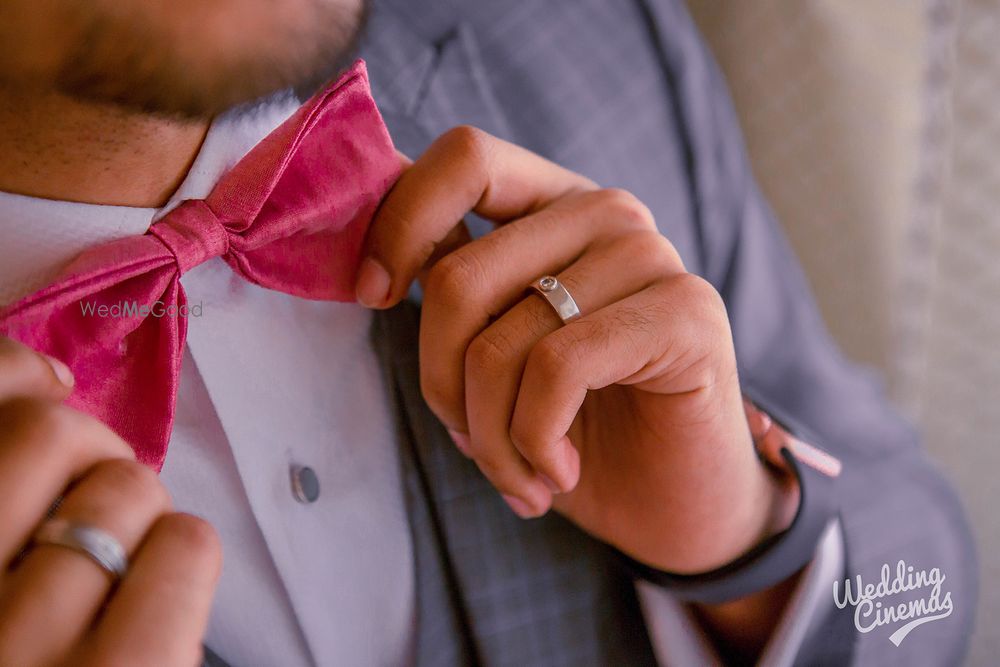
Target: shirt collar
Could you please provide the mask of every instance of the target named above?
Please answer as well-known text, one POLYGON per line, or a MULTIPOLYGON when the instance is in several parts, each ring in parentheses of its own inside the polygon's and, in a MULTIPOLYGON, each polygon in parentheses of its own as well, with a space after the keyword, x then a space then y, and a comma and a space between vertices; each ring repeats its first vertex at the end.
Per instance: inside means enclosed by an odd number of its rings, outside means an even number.
POLYGON ((145 233, 151 223, 186 199, 205 197, 221 176, 263 138, 294 112, 300 103, 290 94, 284 93, 254 106, 236 109, 221 115, 214 120, 186 177, 165 206, 161 209, 98 205, 45 199, 0 192, 0 305, 10 303, 48 284, 69 261, 88 248, 132 235, 145 233))

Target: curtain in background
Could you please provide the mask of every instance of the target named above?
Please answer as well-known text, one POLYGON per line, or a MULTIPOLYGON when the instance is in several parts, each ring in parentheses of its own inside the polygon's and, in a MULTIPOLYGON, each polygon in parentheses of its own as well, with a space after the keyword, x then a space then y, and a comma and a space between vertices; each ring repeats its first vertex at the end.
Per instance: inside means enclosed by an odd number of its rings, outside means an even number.
POLYGON ((993 621, 1000 613, 1000 521, 995 520, 1000 488, 994 480, 1000 472, 1000 46, 1000 3, 995 0, 687 0, 726 76, 743 125, 753 167, 805 268, 829 328, 851 358, 880 369, 896 402, 922 429, 928 447, 960 489, 977 531, 983 580, 978 627, 968 664, 993 664, 1000 651, 1000 635, 993 621))

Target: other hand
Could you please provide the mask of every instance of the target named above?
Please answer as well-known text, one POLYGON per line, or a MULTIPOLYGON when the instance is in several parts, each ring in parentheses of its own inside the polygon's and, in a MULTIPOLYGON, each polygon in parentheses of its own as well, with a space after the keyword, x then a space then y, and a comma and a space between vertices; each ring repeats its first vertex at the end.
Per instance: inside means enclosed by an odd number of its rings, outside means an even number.
POLYGON ((221 563, 221 549, 213 529, 199 518, 172 512, 170 498, 154 472, 136 462, 130 447, 99 422, 60 404, 72 389, 70 369, 11 340, 0 337, 0 619, 0 665, 34 666, 49 665, 198 665, 201 657, 202 640, 221 563), (53 516, 99 528, 119 540, 128 553, 131 566, 119 583, 86 555, 65 547, 32 543, 32 535, 59 497, 60 503, 53 516))

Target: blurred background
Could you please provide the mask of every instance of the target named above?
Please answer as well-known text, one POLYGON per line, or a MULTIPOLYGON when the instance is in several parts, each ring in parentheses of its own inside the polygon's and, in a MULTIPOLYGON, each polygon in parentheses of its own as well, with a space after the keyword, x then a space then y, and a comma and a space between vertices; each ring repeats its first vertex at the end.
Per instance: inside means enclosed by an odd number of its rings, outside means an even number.
POLYGON ((922 429, 927 446, 961 492, 977 533, 982 573, 978 625, 969 657, 969 665, 998 665, 1000 645, 995 619, 1000 615, 1000 337, 1000 0, 971 0, 687 0, 727 78, 741 119, 755 172, 802 261, 828 325, 848 355, 881 371, 896 403, 922 429))

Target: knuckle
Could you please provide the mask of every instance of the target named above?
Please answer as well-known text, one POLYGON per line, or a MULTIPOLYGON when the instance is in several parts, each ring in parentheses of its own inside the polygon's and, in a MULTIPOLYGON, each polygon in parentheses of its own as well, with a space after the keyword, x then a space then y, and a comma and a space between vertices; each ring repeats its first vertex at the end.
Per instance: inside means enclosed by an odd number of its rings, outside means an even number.
POLYGON ((629 191, 618 188, 609 188, 601 191, 604 204, 612 213, 616 220, 638 228, 647 229, 656 229, 655 219, 650 209, 637 197, 629 191))
POLYGON ((460 125, 452 128, 443 134, 439 140, 442 145, 449 149, 458 153, 467 159, 477 163, 486 163, 490 143, 493 138, 483 130, 470 125, 460 125))
POLYGON ((674 331, 679 338, 685 341, 690 367, 704 367, 705 377, 701 383, 712 383, 716 373, 725 370, 733 359, 731 330, 724 301, 716 289, 704 279, 693 274, 683 274, 672 278, 669 282, 671 288, 681 295, 678 311, 685 315, 674 321, 674 331), (717 364, 722 359, 726 360, 725 364, 717 364))
POLYGON ((150 468, 134 461, 122 459, 113 459, 102 462, 96 466, 92 474, 100 477, 103 482, 113 487, 120 493, 133 501, 165 508, 171 505, 170 496, 165 486, 150 468))
POLYGON ((482 266, 468 253, 457 251, 449 254, 440 259, 431 269, 428 275, 427 286, 427 293, 430 298, 440 299, 445 305, 456 304, 466 304, 470 295, 480 293, 479 287, 484 283, 484 271, 482 266))
POLYGON ((221 563, 222 553, 221 541, 216 530, 208 521, 192 515, 183 513, 174 513, 162 517, 158 523, 158 528, 168 534, 172 540, 178 543, 184 552, 195 556, 207 563, 221 563))
POLYGON ((509 363, 517 350, 516 344, 501 326, 494 325, 475 338, 468 348, 466 356, 466 366, 469 371, 484 373, 491 373, 509 363))
POLYGON ((700 276, 688 272, 675 277, 675 281, 687 296, 688 305, 692 306, 701 319, 718 323, 725 323, 728 329, 728 321, 726 307, 722 297, 712 284, 700 276))
POLYGON ((652 260, 657 264, 666 268, 683 267, 683 263, 675 247, 669 239, 658 231, 654 230, 643 230, 631 235, 630 242, 633 246, 629 248, 629 256, 652 260))
POLYGON ((574 361, 571 346, 567 345, 561 338, 551 335, 541 340, 531 351, 528 361, 528 366, 534 367, 544 380, 551 381, 564 376, 572 368, 574 361))

